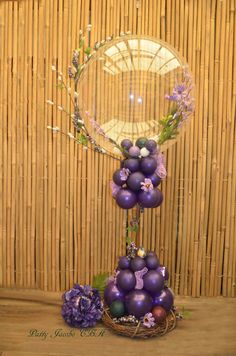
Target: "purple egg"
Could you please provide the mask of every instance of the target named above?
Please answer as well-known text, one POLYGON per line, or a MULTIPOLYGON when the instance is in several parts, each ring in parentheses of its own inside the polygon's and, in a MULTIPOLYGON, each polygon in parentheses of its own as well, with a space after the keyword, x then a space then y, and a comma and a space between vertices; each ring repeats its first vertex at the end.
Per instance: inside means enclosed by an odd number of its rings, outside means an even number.
POLYGON ((120 269, 129 269, 130 265, 130 260, 125 256, 123 256, 119 258, 118 267, 120 269))
POLYGON ((137 194, 132 191, 128 189, 120 189, 117 194, 116 197, 116 202, 118 205, 119 206, 124 209, 130 209, 134 207, 136 205, 137 201, 137 194))
POLYGON ((161 180, 161 178, 155 173, 151 174, 153 175, 149 175, 145 178, 147 178, 151 179, 153 186, 156 187, 160 184, 161 180))
POLYGON ((119 169, 115 171, 113 175, 113 179, 114 183, 118 185, 119 186, 121 186, 125 184, 125 181, 121 179, 121 177, 120 172, 121 174, 121 169, 119 169))
POLYGON ((137 146, 134 146, 130 147, 130 148, 128 152, 131 157, 135 158, 139 157, 140 153, 140 148, 137 146))
POLYGON ((104 297, 105 303, 109 306, 113 301, 118 300, 124 301, 124 299, 125 293, 118 288, 116 284, 115 285, 113 281, 106 286, 106 287, 104 291, 104 297))
POLYGON ((139 159, 133 158, 129 158, 123 161, 124 163, 124 168, 128 168, 132 173, 138 171, 139 169, 139 159))
POLYGON ((127 294, 125 300, 125 306, 128 313, 128 314, 133 315, 137 318, 139 318, 143 316, 147 313, 151 311, 152 307, 152 298, 146 291, 142 290, 134 290, 127 294))
POLYGON ((141 188, 141 183, 144 182, 145 178, 145 176, 140 172, 135 172, 131 174, 130 174, 127 181, 127 185, 131 190, 135 191, 139 191, 141 188))
POLYGON ((143 278, 144 285, 144 289, 153 294, 159 293, 164 287, 164 278, 161 274, 154 270, 151 270, 145 274, 143 278))
POLYGON ((126 269, 120 271, 116 279, 118 288, 127 292, 127 291, 131 291, 135 287, 136 283, 136 279, 134 273, 128 269, 126 269))
MULTIPOLYGON (((152 208, 157 207, 159 202, 161 198, 160 193, 161 192, 156 189, 154 189, 152 190, 147 192, 143 191, 140 191, 138 194, 138 200, 141 206, 145 208, 152 208)), ((119 195, 119 192, 118 193, 119 195)))
POLYGON ((157 163, 155 159, 152 157, 148 156, 141 159, 140 164, 140 168, 143 173, 148 175, 152 175, 155 171, 157 167, 157 163))
POLYGON ((136 271, 142 270, 146 265, 146 263, 144 259, 138 256, 135 257, 131 260, 130 265, 131 270, 135 272, 136 271))
POLYGON ((121 147, 128 151, 130 147, 134 146, 133 145, 132 141, 129 139, 123 139, 121 142, 121 147))
POLYGON ((148 269, 153 270, 157 269, 159 265, 160 265, 159 260, 156 255, 150 256, 151 255, 147 256, 145 260, 146 260, 146 265, 148 269))
POLYGON ((155 152, 156 148, 157 148, 157 144, 155 140, 151 139, 148 139, 145 144, 145 146, 151 153, 155 152))
POLYGON ((166 311, 169 311, 173 305, 174 301, 174 297, 170 289, 168 288, 164 288, 159 295, 153 297, 153 306, 159 306, 163 307, 166 311))
POLYGON ((164 278, 164 280, 168 280, 169 276, 169 273, 166 267, 162 265, 161 265, 155 270, 160 273, 161 273, 164 278))

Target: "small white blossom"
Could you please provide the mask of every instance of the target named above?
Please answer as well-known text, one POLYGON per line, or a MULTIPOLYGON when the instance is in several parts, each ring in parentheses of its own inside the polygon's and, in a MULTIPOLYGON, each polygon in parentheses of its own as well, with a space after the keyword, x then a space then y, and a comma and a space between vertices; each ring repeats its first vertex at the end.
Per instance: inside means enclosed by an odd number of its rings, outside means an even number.
POLYGON ((57 105, 58 110, 63 111, 64 110, 63 107, 58 105, 58 107, 57 105))
POLYGON ((52 71, 56 71, 56 68, 53 64, 51 67, 52 71))
POLYGON ((55 127, 47 126, 48 129, 50 129, 55 132, 59 132, 60 131, 59 127, 55 127))
POLYGON ((62 76, 60 74, 58 77, 59 82, 60 81, 62 81, 62 76))
POLYGON ((87 26, 87 31, 91 31, 92 27, 91 23, 90 25, 89 23, 87 26))
POLYGON ((74 94, 74 98, 78 98, 79 94, 79 93, 75 91, 74 94))
POLYGON ((83 124, 84 124, 84 121, 79 119, 78 118, 78 123, 83 124))
POLYGON ((83 31, 81 30, 79 30, 79 35, 82 35, 83 33, 83 31))
POLYGON ((54 102, 50 100, 47 100, 46 103, 50 105, 54 105, 54 102))
POLYGON ((68 132, 68 136, 72 139, 75 139, 74 135, 72 133, 68 132))

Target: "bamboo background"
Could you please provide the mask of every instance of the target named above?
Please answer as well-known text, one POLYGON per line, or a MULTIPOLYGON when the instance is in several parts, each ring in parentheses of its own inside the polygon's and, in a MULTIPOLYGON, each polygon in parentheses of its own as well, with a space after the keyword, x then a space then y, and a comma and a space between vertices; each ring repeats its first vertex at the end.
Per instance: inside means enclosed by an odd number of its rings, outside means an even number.
POLYGON ((194 75, 196 84, 196 112, 185 134, 166 152, 168 176, 161 186, 165 200, 160 208, 144 212, 139 242, 147 248, 157 249, 162 263, 166 264, 170 272, 170 283, 177 294, 196 296, 235 296, 236 223, 235 214, 236 180, 235 143, 236 59, 235 53, 236 43, 235 27, 236 2, 232 0, 36 0, 0 1, 0 271, 0 287, 36 288, 47 290, 66 290, 76 282, 91 282, 93 275, 102 272, 113 272, 118 256, 125 252, 125 216, 123 211, 117 207, 111 197, 109 183, 113 172, 117 167, 116 161, 93 152, 84 150, 67 139, 46 129, 47 125, 58 126, 68 131, 68 124, 59 112, 45 104, 47 99, 56 96, 58 104, 66 105, 66 97, 56 93, 55 81, 50 65, 55 64, 66 74, 72 51, 77 45, 79 30, 92 22, 91 44, 112 34, 116 36, 122 31, 150 35, 168 42, 186 59, 194 75))

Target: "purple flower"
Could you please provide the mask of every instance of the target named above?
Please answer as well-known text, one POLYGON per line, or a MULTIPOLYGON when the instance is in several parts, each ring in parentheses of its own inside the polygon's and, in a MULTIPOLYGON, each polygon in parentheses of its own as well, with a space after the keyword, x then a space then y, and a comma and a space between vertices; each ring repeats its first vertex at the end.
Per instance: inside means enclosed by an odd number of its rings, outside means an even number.
POLYGON ((175 87, 174 87, 171 95, 167 94, 165 96, 166 99, 170 101, 174 102, 177 107, 177 111, 176 112, 178 117, 181 116, 181 120, 182 119, 178 125, 178 127, 180 127, 182 122, 186 120, 190 114, 194 111, 194 100, 192 96, 191 97, 191 92, 193 88, 193 83, 192 78, 189 72, 185 68, 183 75, 183 82, 181 83, 176 83, 175 87))
POLYGON ((103 304, 100 297, 98 290, 88 285, 83 286, 76 283, 73 288, 63 294, 63 300, 64 302, 62 308, 62 316, 64 319, 70 326, 82 328, 95 326, 96 322, 101 319, 103 311, 103 304))
POLYGON ((117 278, 120 272, 120 270, 116 270, 118 271, 115 271, 114 276, 114 284, 116 284, 117 278))
POLYGON ((121 187, 117 185, 112 181, 111 180, 110 185, 112 192, 113 199, 114 198, 116 198, 117 194, 121 188, 121 187))
POLYGON ((144 182, 141 182, 141 189, 146 192, 151 192, 149 191, 153 190, 153 185, 151 179, 147 178, 145 178, 144 182))
POLYGON ((163 154, 162 153, 158 153, 158 154, 152 156, 154 159, 155 157, 155 159, 157 163, 157 167, 155 173, 162 179, 163 179, 167 176, 167 172, 165 166, 165 158, 163 154))
POLYGON ((120 177, 122 181, 126 181, 128 178, 131 172, 130 171, 128 168, 122 168, 120 172, 120 177))
POLYGON ((78 69, 78 65, 79 53, 76 49, 73 53, 72 63, 75 68, 78 69))
POLYGON ((73 73, 72 68, 70 65, 68 68, 68 74, 70 78, 74 78, 74 74, 73 73))
POLYGON ((155 324, 155 320, 152 314, 153 313, 148 313, 144 315, 143 320, 143 325, 149 328, 154 326, 155 324))
POLYGON ((136 278, 136 282, 135 289, 142 289, 144 284, 143 280, 143 276, 148 272, 148 268, 146 267, 145 266, 142 270, 138 271, 137 271, 134 273, 136 278))
POLYGON ((109 137, 101 127, 96 121, 93 117, 91 117, 88 111, 85 111, 85 114, 89 117, 91 125, 92 125, 95 130, 98 134, 103 136, 106 140, 107 140, 111 139, 109 137))

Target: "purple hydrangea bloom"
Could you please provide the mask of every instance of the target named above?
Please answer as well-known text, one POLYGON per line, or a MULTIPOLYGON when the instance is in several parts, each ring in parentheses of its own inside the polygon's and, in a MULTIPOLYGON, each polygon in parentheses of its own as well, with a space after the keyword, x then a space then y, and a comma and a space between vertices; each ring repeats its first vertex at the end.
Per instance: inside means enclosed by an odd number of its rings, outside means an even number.
POLYGON ((103 311, 103 304, 100 297, 98 290, 88 285, 83 286, 76 283, 72 289, 64 293, 63 297, 62 316, 67 323, 71 326, 81 328, 91 327, 95 326, 96 322, 101 319, 103 311))

